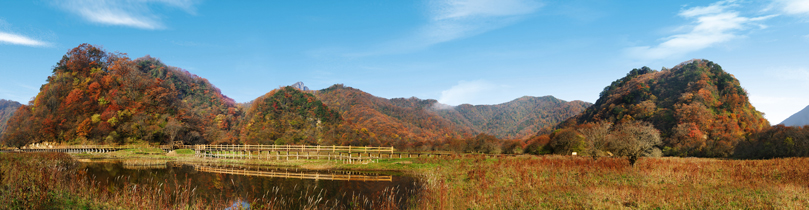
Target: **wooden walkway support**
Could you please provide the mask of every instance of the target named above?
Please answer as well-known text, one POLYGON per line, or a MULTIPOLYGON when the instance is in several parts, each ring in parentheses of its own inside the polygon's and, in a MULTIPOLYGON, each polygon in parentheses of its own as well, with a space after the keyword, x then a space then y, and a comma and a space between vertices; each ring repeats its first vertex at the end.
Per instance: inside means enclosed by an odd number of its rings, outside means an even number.
POLYGON ((137 148, 133 146, 117 146, 95 145, 72 145, 70 146, 61 146, 45 148, 28 148, 18 149, 12 150, 18 152, 52 152, 75 153, 101 153, 112 152, 126 149, 137 148))

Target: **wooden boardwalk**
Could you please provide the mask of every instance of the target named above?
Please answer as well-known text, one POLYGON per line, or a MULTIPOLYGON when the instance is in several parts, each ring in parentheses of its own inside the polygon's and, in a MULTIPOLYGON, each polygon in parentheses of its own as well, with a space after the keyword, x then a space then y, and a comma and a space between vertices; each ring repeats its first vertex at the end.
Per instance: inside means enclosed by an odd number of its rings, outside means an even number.
POLYGON ((335 160, 342 161, 346 163, 366 163, 383 159, 410 158, 429 157, 451 155, 451 153, 432 153, 398 152, 392 147, 365 147, 347 146, 273 145, 162 145, 154 147, 130 146, 88 145, 72 145, 66 146, 26 147, 20 149, 4 150, 4 152, 53 152, 76 153, 105 153, 128 149, 141 148, 156 148, 168 152, 177 149, 186 149, 195 150, 195 157, 208 158, 243 159, 285 160, 318 159, 335 160))
POLYGON ((134 146, 119 146, 97 145, 72 145, 68 146, 32 147, 25 147, 21 149, 15 149, 10 151, 19 152, 53 152, 76 153, 102 153, 111 152, 128 149, 137 148, 134 146))
POLYGON ((255 170, 239 169, 221 168, 196 165, 195 168, 197 171, 206 172, 228 174, 252 176, 266 177, 289 178, 303 179, 324 180, 360 181, 392 181, 392 176, 375 176, 367 175, 345 174, 326 174, 310 172, 300 172, 278 171, 265 171, 255 170))
POLYGON ((317 159, 338 160, 342 160, 348 163, 357 163, 387 158, 395 158, 394 153, 395 149, 392 147, 365 147, 343 146, 323 146, 293 145, 194 145, 197 157, 238 159, 251 159, 284 160, 317 159))

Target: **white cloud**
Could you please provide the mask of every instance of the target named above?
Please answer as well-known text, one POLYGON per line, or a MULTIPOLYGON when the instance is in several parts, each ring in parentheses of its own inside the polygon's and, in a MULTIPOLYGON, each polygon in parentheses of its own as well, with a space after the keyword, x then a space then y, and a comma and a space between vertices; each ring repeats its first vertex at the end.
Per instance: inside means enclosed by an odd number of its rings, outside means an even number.
POLYGON ((663 42, 656 46, 645 46, 633 47, 626 49, 626 53, 631 57, 646 60, 652 60, 684 55, 688 53, 704 49, 720 43, 727 42, 740 36, 739 33, 749 29, 752 24, 761 28, 767 27, 761 24, 756 24, 756 22, 776 16, 774 15, 751 18, 740 16, 738 12, 729 9, 738 6, 732 1, 720 1, 705 7, 694 7, 682 11, 677 15, 689 19, 693 19, 692 24, 684 27, 691 29, 686 33, 673 35, 665 38, 663 42))
POLYGON ((12 44, 17 45, 33 46, 40 47, 45 46, 49 46, 50 44, 46 42, 37 40, 21 35, 3 32, 0 32, 0 43, 12 44))
POLYGON ((457 85, 453 86, 449 89, 442 91, 438 102, 454 106, 466 103, 473 104, 487 104, 491 98, 496 97, 497 94, 503 91, 503 88, 499 86, 484 80, 477 80, 475 81, 459 81, 457 85))
POLYGON ((159 29, 164 27, 160 21, 160 17, 152 12, 148 7, 155 4, 160 4, 181 9, 189 13, 193 13, 195 1, 189 0, 123 0, 119 1, 113 0, 76 0, 74 1, 57 1, 56 4, 62 8, 68 11, 76 14, 91 22, 109 25, 117 25, 145 29, 159 29))
POLYGON ((775 7, 781 10, 785 13, 791 15, 809 15, 809 1, 805 0, 774 0, 775 7))
POLYGON ((432 0, 428 5, 429 22, 419 28, 412 34, 381 46, 371 52, 350 54, 346 56, 355 57, 383 54, 399 53, 420 50, 441 43, 476 35, 509 25, 534 12, 543 5, 535 0, 432 0))

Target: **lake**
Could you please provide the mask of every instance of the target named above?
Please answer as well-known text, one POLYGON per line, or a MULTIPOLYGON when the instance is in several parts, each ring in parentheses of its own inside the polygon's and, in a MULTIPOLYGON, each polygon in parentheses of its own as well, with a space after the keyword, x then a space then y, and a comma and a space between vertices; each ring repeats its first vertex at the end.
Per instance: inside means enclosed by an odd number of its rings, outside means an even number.
POLYGON ((357 208, 373 209, 387 206, 405 210, 411 201, 417 197, 421 185, 418 179, 410 176, 394 173, 380 172, 330 171, 305 170, 294 168, 279 168, 256 166, 209 164, 198 164, 158 161, 134 162, 130 161, 80 160, 78 171, 85 171, 88 177, 93 177, 97 185, 106 188, 102 190, 114 191, 124 189, 143 189, 165 194, 165 199, 188 200, 194 203, 202 202, 206 205, 245 207, 260 205, 296 209, 313 207, 320 208, 357 208))

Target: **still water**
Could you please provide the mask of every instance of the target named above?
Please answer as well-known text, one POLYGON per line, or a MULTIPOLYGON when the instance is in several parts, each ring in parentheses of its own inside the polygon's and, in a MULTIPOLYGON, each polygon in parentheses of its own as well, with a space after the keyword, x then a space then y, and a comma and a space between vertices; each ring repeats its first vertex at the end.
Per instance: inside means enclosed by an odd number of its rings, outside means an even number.
POLYGON ((146 166, 119 161, 96 161, 82 160, 79 169, 84 171, 102 186, 106 186, 110 192, 126 187, 148 186, 155 193, 167 193, 173 197, 180 196, 177 190, 189 192, 192 202, 197 203, 202 202, 206 205, 231 206, 253 206, 260 202, 272 202, 274 206, 295 209, 312 207, 325 208, 378 208, 381 204, 405 210, 417 196, 421 186, 418 179, 405 175, 380 172, 318 171, 289 168, 277 168, 236 165, 209 165, 167 162, 150 163, 146 166))

